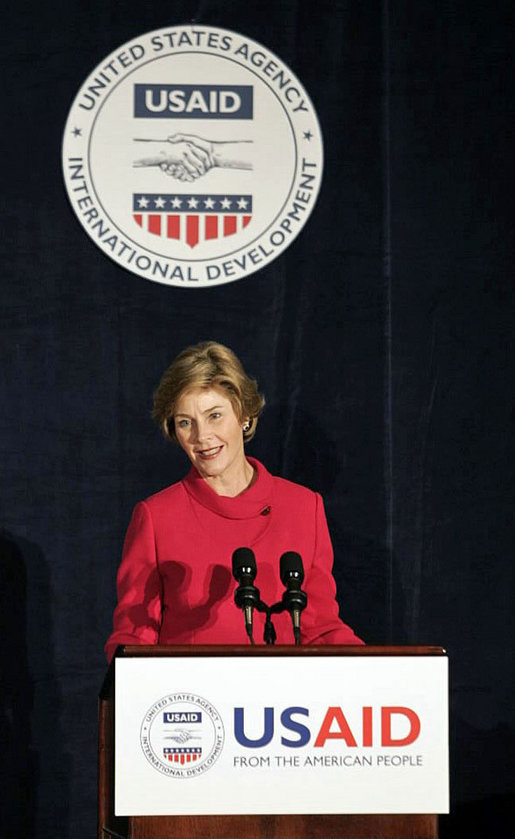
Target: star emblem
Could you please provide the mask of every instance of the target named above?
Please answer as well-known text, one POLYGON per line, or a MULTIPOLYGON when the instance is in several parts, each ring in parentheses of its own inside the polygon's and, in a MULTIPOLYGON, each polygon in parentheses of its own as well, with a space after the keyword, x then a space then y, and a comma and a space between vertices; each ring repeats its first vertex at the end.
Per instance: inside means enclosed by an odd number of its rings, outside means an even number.
POLYGON ((148 199, 143 196, 141 196, 138 200, 138 206, 141 208, 147 208, 148 206, 148 199))
POLYGON ((82 129, 75 127, 72 131, 74 137, 82 136, 82 129))
POLYGON ((240 198, 237 203, 239 209, 246 209, 248 204, 248 202, 246 199, 242 198, 240 198))
POLYGON ((222 199, 220 203, 222 208, 225 209, 229 209, 231 205, 232 201, 225 197, 226 198, 222 199))
POLYGON ((204 204, 206 209, 213 209, 215 204, 214 200, 210 197, 206 198, 208 199, 204 199, 204 204))
POLYGON ((176 196, 172 199, 171 200, 172 207, 175 209, 179 209, 181 207, 182 203, 182 199, 181 199, 176 196))
POLYGON ((312 132, 308 130, 303 133, 304 139, 308 140, 309 141, 311 140, 313 136, 312 132))
POLYGON ((194 197, 190 197, 188 200, 188 207, 192 209, 196 209, 198 205, 198 200, 194 197))
POLYGON ((161 197, 157 197, 159 198, 154 199, 154 201, 156 208, 162 209, 165 205, 165 200, 161 197))

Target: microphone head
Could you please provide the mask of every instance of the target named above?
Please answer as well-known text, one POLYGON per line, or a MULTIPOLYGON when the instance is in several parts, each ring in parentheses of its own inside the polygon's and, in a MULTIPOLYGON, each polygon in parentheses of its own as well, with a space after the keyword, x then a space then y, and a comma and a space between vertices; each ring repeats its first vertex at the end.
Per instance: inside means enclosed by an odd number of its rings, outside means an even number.
POLYGON ((247 547, 240 547, 233 552, 232 559, 232 572, 235 579, 240 582, 242 575, 249 576, 253 581, 256 576, 257 570, 255 556, 252 550, 247 547))
POLYGON ((301 556, 297 552, 289 551, 283 554, 280 558, 280 580, 286 587, 289 581, 294 580, 302 584, 304 577, 304 571, 301 556))

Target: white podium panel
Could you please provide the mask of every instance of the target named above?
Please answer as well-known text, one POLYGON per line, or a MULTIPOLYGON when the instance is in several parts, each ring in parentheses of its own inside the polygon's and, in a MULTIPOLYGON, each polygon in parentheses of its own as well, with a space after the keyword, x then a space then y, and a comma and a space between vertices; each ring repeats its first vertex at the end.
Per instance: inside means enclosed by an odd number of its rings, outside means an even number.
POLYGON ((189 815, 241 814, 448 813, 448 754, 447 659, 442 656, 355 657, 305 656, 126 658, 116 659, 115 728, 115 815, 189 815))

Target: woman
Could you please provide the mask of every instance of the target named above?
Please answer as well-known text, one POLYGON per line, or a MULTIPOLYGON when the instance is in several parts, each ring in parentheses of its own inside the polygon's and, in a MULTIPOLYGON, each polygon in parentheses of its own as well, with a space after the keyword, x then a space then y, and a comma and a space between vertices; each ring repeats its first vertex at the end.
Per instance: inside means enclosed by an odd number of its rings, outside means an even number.
MULTIPOLYGON (((302 643, 362 644, 353 631, 339 619, 332 573, 332 550, 321 497, 306 488, 271 475, 261 463, 245 456, 244 443, 253 438, 264 403, 256 382, 247 375, 234 353, 219 343, 209 342, 192 346, 180 353, 165 373, 154 395, 153 415, 167 439, 177 441, 193 464, 187 477, 136 505, 126 536, 122 561, 118 574, 118 603, 114 613, 114 628, 105 648, 109 661, 119 644, 248 644, 242 614, 233 602, 235 585, 231 572, 232 553, 241 546, 250 547, 255 553, 258 571, 255 583, 259 588, 262 600, 271 605, 281 599, 284 589, 279 578, 279 558, 285 551, 297 551, 303 559, 308 606, 302 614, 302 643)), ((292 643, 291 619, 286 612, 274 617, 278 643, 292 643)), ((259 641, 263 635, 263 614, 254 615, 254 637, 259 641)))

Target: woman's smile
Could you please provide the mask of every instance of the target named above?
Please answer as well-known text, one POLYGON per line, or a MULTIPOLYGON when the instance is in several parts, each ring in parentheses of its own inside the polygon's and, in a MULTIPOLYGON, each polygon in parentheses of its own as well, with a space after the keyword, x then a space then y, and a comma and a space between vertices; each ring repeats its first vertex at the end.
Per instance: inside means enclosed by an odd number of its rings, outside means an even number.
POLYGON ((202 459, 212 459, 216 457, 221 451, 223 447, 222 446, 218 446, 210 449, 201 450, 197 452, 202 459))

